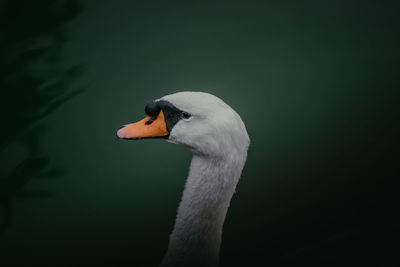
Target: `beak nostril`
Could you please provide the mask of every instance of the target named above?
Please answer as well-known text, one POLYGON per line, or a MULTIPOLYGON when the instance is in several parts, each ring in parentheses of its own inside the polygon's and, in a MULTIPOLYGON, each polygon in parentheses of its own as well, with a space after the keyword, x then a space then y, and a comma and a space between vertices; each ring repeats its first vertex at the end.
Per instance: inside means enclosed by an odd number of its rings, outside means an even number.
POLYGON ((145 121, 145 125, 149 125, 153 123, 156 118, 152 117, 154 118, 152 118, 146 122, 145 121))

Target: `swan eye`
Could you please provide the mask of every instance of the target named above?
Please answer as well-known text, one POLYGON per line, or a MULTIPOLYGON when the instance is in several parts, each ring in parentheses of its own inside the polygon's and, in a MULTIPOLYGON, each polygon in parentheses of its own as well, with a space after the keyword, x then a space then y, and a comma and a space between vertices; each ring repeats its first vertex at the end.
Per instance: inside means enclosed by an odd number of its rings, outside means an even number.
POLYGON ((182 112, 182 118, 187 119, 191 117, 191 115, 190 114, 186 112, 182 112))

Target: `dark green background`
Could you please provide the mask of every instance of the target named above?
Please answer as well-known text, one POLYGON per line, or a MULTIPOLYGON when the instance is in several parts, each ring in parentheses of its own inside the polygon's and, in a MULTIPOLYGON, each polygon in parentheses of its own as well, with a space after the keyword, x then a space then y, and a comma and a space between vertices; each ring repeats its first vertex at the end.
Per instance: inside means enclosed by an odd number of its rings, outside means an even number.
MULTIPOLYGON (((143 118, 145 104, 151 100, 176 91, 193 90, 209 92, 223 99, 239 113, 246 125, 251 141, 247 163, 230 207, 224 228, 221 256, 222 266, 356 266, 369 263, 375 266, 399 266, 399 133, 399 44, 399 6, 392 1, 227 1, 204 2, 104 1, 87 0, 81 14, 66 25, 69 35, 63 54, 64 62, 84 64, 85 70, 74 86, 84 86, 84 92, 64 104, 55 112, 41 121, 50 129, 41 135, 41 149, 49 157, 52 167, 66 170, 66 176, 52 180, 32 180, 25 186, 30 189, 44 189, 52 193, 51 197, 16 201, 13 224, 5 230, 0 240, 0 265, 5 266, 85 266, 89 264, 105 266, 157 266, 165 251, 192 155, 184 148, 161 140, 127 141, 116 140, 115 132, 120 125, 143 118)), ((3 156, 3 171, 15 165, 22 153, 17 148, 3 156)))

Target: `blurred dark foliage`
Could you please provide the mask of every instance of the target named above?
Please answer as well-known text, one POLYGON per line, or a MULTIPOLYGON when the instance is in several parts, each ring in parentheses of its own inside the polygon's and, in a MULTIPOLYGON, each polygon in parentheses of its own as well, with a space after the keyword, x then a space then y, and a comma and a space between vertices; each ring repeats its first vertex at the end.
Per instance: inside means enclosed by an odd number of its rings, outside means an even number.
POLYGON ((0 0, 0 86, 1 92, 0 103, 2 127, 0 134, 0 154, 5 152, 6 147, 13 142, 23 145, 29 153, 9 174, 0 176, 0 235, 12 223, 13 213, 13 203, 16 199, 44 197, 51 196, 50 192, 28 192, 25 188, 28 182, 35 178, 55 178, 63 175, 64 171, 60 170, 49 169, 49 158, 40 153, 39 140, 47 128, 39 121, 53 112, 64 103, 81 92, 81 90, 71 90, 71 84, 81 72, 81 65, 66 66, 62 56, 63 47, 68 37, 63 25, 78 15, 81 10, 81 3, 77 0, 0 0))

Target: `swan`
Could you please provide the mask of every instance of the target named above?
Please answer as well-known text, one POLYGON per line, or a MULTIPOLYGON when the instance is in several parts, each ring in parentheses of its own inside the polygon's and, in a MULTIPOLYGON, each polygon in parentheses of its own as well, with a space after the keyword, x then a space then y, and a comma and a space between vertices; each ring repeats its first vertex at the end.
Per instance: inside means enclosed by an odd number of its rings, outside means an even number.
POLYGON ((250 140, 244 124, 241 118, 232 108, 219 98, 209 93, 201 92, 184 91, 164 96, 147 104, 145 108, 146 117, 140 121, 122 126, 117 132, 117 136, 122 139, 164 138, 169 142, 186 146, 193 152, 193 156, 181 201, 178 208, 175 224, 169 239, 168 249, 161 263, 161 267, 178 266, 218 266, 222 232, 223 225, 231 198, 234 192, 246 160, 250 140))

